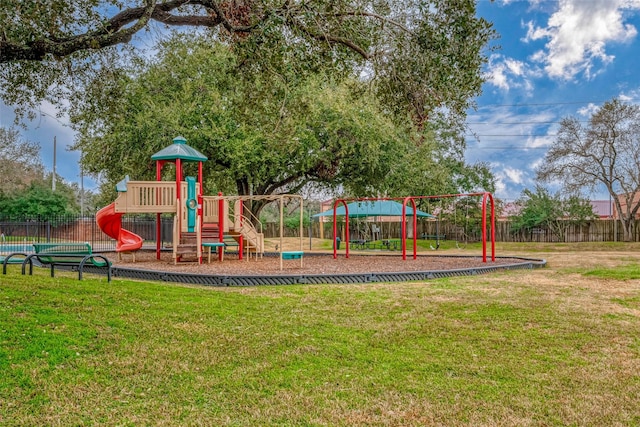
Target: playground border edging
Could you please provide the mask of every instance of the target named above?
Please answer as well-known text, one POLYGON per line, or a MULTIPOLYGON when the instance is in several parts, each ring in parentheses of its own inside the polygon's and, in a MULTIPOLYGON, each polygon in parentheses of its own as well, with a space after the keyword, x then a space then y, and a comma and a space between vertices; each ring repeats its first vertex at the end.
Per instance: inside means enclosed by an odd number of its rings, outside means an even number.
MULTIPOLYGON (((450 277, 486 274, 504 270, 509 270, 543 268, 546 264, 546 260, 515 257, 507 257, 523 260, 513 264, 491 265, 469 268, 446 270, 435 270, 404 272, 382 272, 331 274, 265 275, 267 276, 249 275, 210 275, 191 273, 170 272, 119 267, 112 267, 112 277, 202 285, 207 286, 250 286, 273 285, 316 284, 358 284, 382 282, 401 282, 427 280, 450 277)), ((94 271, 87 268, 87 272, 100 274, 100 270, 94 271)))

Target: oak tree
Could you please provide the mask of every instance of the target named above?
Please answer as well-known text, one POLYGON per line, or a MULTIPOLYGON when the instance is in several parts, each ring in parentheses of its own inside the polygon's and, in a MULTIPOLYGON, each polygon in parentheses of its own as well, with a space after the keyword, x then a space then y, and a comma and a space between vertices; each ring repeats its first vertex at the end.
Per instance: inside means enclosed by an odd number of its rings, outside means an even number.
POLYGON ((18 130, 14 128, 8 128, 0 126, 0 192, 8 193, 12 193, 29 186, 32 181, 42 179, 44 172, 44 167, 41 162, 40 157, 40 148, 38 144, 22 139, 18 130))
POLYGON ((592 115, 586 127, 577 118, 571 117, 562 119, 556 140, 546 155, 544 161, 537 171, 538 178, 545 181, 560 181, 565 190, 571 193, 576 193, 582 190, 593 190, 598 186, 603 186, 614 202, 615 209, 623 227, 625 241, 632 240, 634 220, 640 208, 640 106, 624 103, 616 98, 605 103, 592 115))
POLYGON ((553 195, 544 187, 537 185, 534 191, 527 189, 523 190, 516 203, 519 211, 511 217, 513 233, 530 232, 538 228, 547 229, 561 241, 565 241, 566 233, 570 226, 583 225, 596 217, 592 206, 588 200, 576 195, 564 196, 559 193, 553 195))
MULTIPOLYGON (((151 155, 168 145, 175 136, 182 134, 192 146, 209 158, 204 167, 207 195, 218 191, 243 195, 266 195, 297 192, 307 185, 344 189, 352 194, 367 195, 393 188, 389 177, 407 176, 417 169, 434 171, 431 152, 419 149, 412 139, 413 126, 408 119, 402 127, 381 112, 375 99, 364 92, 355 97, 349 87, 360 84, 350 79, 341 81, 321 73, 303 76, 281 65, 279 72, 258 72, 241 66, 243 54, 207 37, 198 38, 177 36, 160 45, 157 56, 141 62, 128 74, 106 75, 86 92, 84 101, 74 106, 72 117, 78 132, 78 140, 73 149, 82 150, 84 171, 99 176, 110 186, 128 174, 137 179, 155 179, 151 155)), ((252 210, 258 215, 263 203, 257 201, 252 210)))
MULTIPOLYGON (((487 21, 476 16, 476 0, 318 0, 311 2, 288 0, 5 0, 0 3, 0 95, 4 102, 14 106, 19 117, 31 113, 45 99, 61 108, 82 100, 85 86, 98 75, 146 53, 139 46, 149 45, 149 38, 166 38, 174 28, 194 35, 207 31, 218 40, 233 46, 242 45, 247 53, 245 66, 251 66, 262 58, 277 58, 284 54, 296 57, 295 67, 310 69, 330 69, 336 72, 356 73, 370 81, 375 92, 393 114, 402 116, 409 114, 419 126, 438 115, 445 115, 461 124, 473 97, 480 93, 482 81, 481 67, 486 61, 484 50, 494 33, 487 21)), ((266 72, 261 65, 256 71, 266 72)))

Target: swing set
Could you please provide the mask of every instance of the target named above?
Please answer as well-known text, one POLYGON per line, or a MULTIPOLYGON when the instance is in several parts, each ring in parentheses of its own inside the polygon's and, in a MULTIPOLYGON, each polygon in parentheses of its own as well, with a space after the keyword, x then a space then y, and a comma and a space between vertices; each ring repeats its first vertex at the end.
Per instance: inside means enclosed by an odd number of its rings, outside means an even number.
POLYGON ((452 204, 445 208, 443 199, 436 198, 428 199, 427 211, 431 213, 435 218, 435 228, 434 232, 422 232, 421 238, 427 240, 433 240, 435 244, 430 244, 430 250, 438 250, 442 240, 447 240, 447 236, 454 236, 451 240, 455 240, 455 247, 458 249, 464 249, 470 241, 477 241, 477 237, 472 237, 475 233, 480 214, 473 211, 479 211, 479 207, 473 209, 474 202, 465 195, 461 195, 465 198, 455 198, 452 204), (444 231, 441 223, 443 216, 448 220, 445 224, 450 226, 444 231), (438 207, 431 208, 433 203, 438 207), (458 206, 462 203, 462 207, 458 206))
MULTIPOLYGON (((431 196, 410 196, 403 198, 366 198, 338 199, 333 202, 333 242, 338 238, 337 225, 337 210, 340 204, 344 206, 345 228, 345 257, 349 259, 349 213, 348 202, 394 200, 402 203, 401 237, 402 255, 403 260, 407 260, 407 216, 411 216, 414 236, 413 241, 413 259, 417 259, 417 240, 416 236, 417 226, 417 215, 413 215, 411 212, 417 212, 416 200, 434 201, 449 198, 457 199, 475 197, 482 197, 481 213, 481 226, 482 254, 483 262, 487 263, 487 204, 490 204, 490 228, 491 250, 491 261, 495 263, 495 206, 492 194, 488 192, 480 192, 476 193, 435 195, 431 196), (410 211, 407 215, 407 206, 410 202, 410 211)), ((468 203, 466 203, 465 225, 463 233, 464 245, 468 242, 467 226, 468 222, 468 203)), ((437 216, 436 229, 436 250, 439 246, 439 219, 437 216)), ((337 245, 333 244, 334 252, 333 257, 337 260, 337 245)), ((454 214, 457 221, 456 206, 454 202, 454 214)), ((458 236, 456 236, 456 246, 460 247, 458 236)))

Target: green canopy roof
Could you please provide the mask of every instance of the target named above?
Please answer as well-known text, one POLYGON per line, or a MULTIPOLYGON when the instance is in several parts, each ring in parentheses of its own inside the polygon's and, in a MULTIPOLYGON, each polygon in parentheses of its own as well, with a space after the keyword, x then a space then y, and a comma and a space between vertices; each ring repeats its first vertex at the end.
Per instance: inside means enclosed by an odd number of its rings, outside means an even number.
MULTIPOLYGON (((357 201, 348 204, 349 217, 391 216, 402 216, 402 204, 391 200, 378 200, 374 201, 357 201)), ((333 209, 330 209, 321 213, 313 215, 313 217, 333 216, 333 209)), ((345 216, 345 209, 342 204, 337 207, 336 212, 336 216, 345 216)), ((417 210, 417 217, 434 217, 433 215, 417 210)), ((413 216, 413 210, 411 207, 407 206, 405 211, 407 216, 413 216)))
POLYGON ((186 144, 186 138, 179 136, 173 140, 173 144, 152 155, 151 159, 156 161, 161 160, 174 160, 179 159, 189 161, 203 162, 207 160, 207 157, 195 149, 186 144))

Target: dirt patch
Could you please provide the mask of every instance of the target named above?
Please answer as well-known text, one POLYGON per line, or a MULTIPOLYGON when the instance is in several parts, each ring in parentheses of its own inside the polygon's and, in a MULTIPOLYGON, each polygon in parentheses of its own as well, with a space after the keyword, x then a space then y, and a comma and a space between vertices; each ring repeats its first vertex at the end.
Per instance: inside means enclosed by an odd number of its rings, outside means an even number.
POLYGON ((191 273, 210 275, 279 275, 322 274, 342 274, 425 271, 463 269, 512 264, 522 262, 520 258, 497 258, 493 263, 489 256, 485 264, 480 256, 470 256, 421 254, 414 260, 411 254, 407 256, 407 260, 403 260, 400 252, 393 255, 353 253, 348 259, 341 253, 336 260, 330 253, 305 253, 301 268, 299 260, 284 260, 280 269, 280 257, 276 254, 256 259, 255 258, 239 260, 237 254, 227 254, 222 262, 215 259, 208 265, 205 255, 202 264, 198 264, 194 258, 191 262, 181 262, 175 265, 170 253, 161 253, 161 259, 157 261, 155 252, 141 251, 136 254, 136 262, 133 263, 130 256, 125 256, 122 261, 114 260, 115 267, 121 267, 160 271, 191 273))

